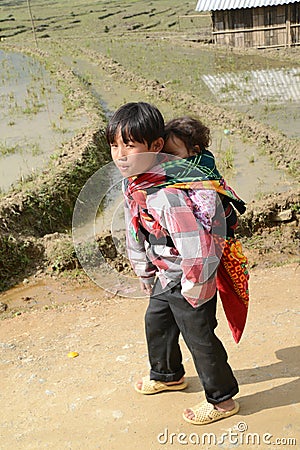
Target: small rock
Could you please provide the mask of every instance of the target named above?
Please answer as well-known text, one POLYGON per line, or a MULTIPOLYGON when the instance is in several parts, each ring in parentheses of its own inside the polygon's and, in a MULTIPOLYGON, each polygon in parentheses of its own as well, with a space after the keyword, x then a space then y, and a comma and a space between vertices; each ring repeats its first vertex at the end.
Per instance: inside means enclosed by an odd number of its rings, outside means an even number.
POLYGON ((54 396, 55 394, 55 392, 50 390, 45 390, 45 394, 49 396, 54 396))
POLYGON ((2 313, 6 311, 8 307, 8 305, 6 303, 0 302, 0 313, 2 313))
POLYGON ((114 419, 119 419, 123 417, 123 412, 119 410, 116 410, 112 412, 112 415, 114 419))
POLYGON ((11 343, 6 343, 0 342, 0 348, 4 349, 8 349, 12 350, 16 349, 16 345, 11 343))
POLYGON ((293 217, 293 213, 291 209, 286 210, 282 211, 281 211, 277 213, 277 214, 273 216, 273 220, 276 222, 283 222, 291 220, 293 217))
POLYGON ((33 375, 30 375, 29 380, 28 378, 27 382, 30 382, 36 378, 37 378, 37 375, 35 374, 31 374, 33 375))

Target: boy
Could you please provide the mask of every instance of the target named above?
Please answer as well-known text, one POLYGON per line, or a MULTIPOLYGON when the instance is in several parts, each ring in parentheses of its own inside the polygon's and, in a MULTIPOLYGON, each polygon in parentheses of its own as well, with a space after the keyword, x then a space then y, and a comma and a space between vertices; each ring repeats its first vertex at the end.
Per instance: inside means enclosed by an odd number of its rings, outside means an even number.
POLYGON ((140 279, 142 290, 150 295, 149 305, 145 316, 145 325, 149 359, 151 368, 149 377, 145 377, 136 383, 135 388, 141 394, 152 394, 168 390, 180 390, 186 388, 181 352, 178 340, 181 333, 193 357, 196 369, 204 389, 207 401, 185 410, 183 416, 185 420, 194 424, 207 424, 227 417, 237 413, 240 405, 231 398, 238 392, 238 384, 227 361, 226 351, 214 332, 217 325, 216 316, 216 271, 218 263, 212 235, 195 219, 190 198, 185 191, 171 186, 163 187, 167 176, 158 163, 164 144, 164 120, 157 108, 147 103, 141 102, 126 104, 119 108, 110 120, 106 134, 114 161, 124 177, 125 218, 127 227, 126 241, 129 259, 136 273, 140 279))

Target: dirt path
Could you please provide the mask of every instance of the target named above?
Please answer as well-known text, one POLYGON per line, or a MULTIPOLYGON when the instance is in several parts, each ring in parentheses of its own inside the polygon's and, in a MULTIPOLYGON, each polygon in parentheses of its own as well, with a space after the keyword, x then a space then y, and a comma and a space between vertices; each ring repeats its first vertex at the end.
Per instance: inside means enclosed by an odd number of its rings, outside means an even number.
POLYGON ((220 308, 218 334, 226 345, 232 366, 240 383, 239 399, 241 406, 239 415, 205 427, 196 427, 185 423, 181 416, 183 409, 196 403, 204 397, 189 353, 184 345, 182 345, 189 388, 184 392, 164 393, 149 397, 140 396, 133 390, 133 383, 142 374, 146 374, 148 365, 143 326, 143 317, 147 300, 112 297, 89 281, 81 282, 59 279, 30 279, 28 283, 0 295, 0 302, 11 302, 18 308, 17 300, 28 305, 28 312, 1 320, 0 330, 1 380, 0 449, 97 449, 122 450, 200 448, 295 448, 300 441, 299 418, 300 389, 299 384, 299 351, 296 323, 299 300, 299 268, 296 264, 283 267, 253 270, 251 277, 251 307, 246 331, 239 345, 234 343, 220 308), (80 355, 73 359, 67 357, 69 351, 76 351, 80 355), (223 443, 221 437, 224 432, 228 434, 223 443))

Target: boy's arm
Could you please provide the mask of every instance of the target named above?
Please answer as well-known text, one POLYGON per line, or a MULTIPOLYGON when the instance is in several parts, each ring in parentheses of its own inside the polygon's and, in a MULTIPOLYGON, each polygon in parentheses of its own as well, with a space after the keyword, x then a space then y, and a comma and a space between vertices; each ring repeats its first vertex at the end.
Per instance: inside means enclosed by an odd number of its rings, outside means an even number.
POLYGON ((128 257, 133 269, 136 274, 140 279, 141 284, 141 288, 145 293, 150 293, 152 284, 153 285, 157 268, 151 263, 146 254, 145 245, 145 236, 139 229, 137 235, 137 241, 131 232, 131 226, 132 216, 130 210, 127 203, 125 198, 125 204, 124 211, 125 215, 126 237, 126 245, 128 257))
POLYGON ((182 288, 182 294, 193 306, 197 306, 212 298, 216 290, 216 281, 215 276, 219 261, 216 255, 214 243, 212 236, 196 219, 193 213, 191 201, 187 195, 182 191, 177 189, 169 188, 167 189, 161 189, 151 201, 151 211, 149 211, 169 233, 180 256, 180 264, 182 271, 182 276, 181 280, 182 288))

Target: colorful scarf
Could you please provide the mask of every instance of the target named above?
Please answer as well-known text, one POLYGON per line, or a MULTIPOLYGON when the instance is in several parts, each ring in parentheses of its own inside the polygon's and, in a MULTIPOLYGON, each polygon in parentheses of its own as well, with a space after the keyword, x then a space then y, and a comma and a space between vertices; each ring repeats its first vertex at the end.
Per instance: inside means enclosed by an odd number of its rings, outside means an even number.
MULTIPOLYGON (((168 160, 166 155, 158 155, 158 164, 150 172, 142 174, 134 178, 129 178, 125 184, 125 192, 132 215, 131 232, 137 240, 141 217, 153 226, 151 233, 158 237, 162 234, 162 227, 148 214, 146 202, 147 196, 162 188, 193 189, 212 189, 220 194, 242 214, 246 211, 245 204, 227 184, 216 168, 214 155, 205 148, 202 153, 185 159, 168 160)), ((223 252, 217 272, 217 286, 224 310, 226 316, 235 341, 239 342, 245 326, 247 315, 249 299, 248 281, 249 275, 247 268, 247 258, 243 255, 241 243, 235 238, 213 234, 216 243, 222 246, 223 252)))
POLYGON ((228 198, 233 203, 235 207, 241 214, 245 212, 245 204, 227 184, 216 168, 214 156, 210 151, 203 149, 202 153, 183 159, 178 159, 168 160, 167 155, 158 155, 158 165, 153 168, 151 172, 144 173, 135 178, 129 178, 129 182, 126 192, 127 197, 131 197, 134 192, 139 191, 144 192, 145 197, 162 188, 193 189, 212 189, 228 198))
MULTIPOLYGON (((248 261, 242 250, 242 246, 239 240, 235 238, 228 238, 222 242, 223 246, 223 253, 218 267, 216 281, 218 290, 226 317, 234 339, 237 344, 240 340, 246 323, 249 300, 249 291, 248 284, 249 278, 248 261)), ((219 239, 215 234, 213 239, 219 239)))

